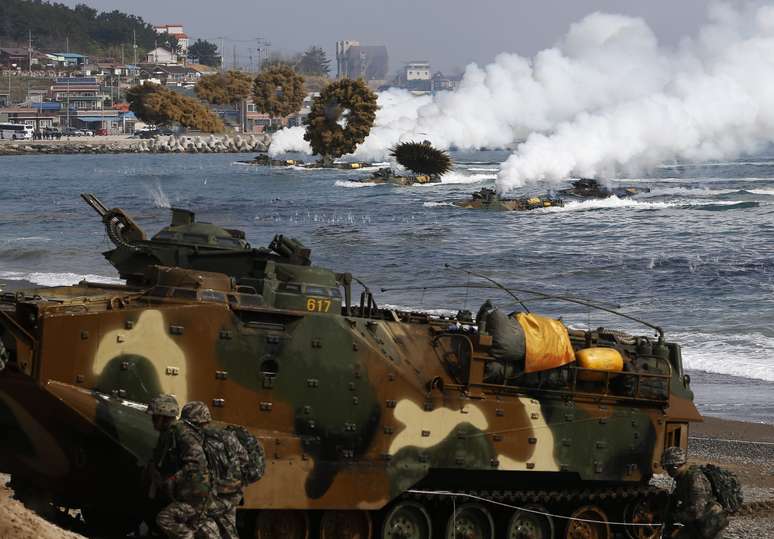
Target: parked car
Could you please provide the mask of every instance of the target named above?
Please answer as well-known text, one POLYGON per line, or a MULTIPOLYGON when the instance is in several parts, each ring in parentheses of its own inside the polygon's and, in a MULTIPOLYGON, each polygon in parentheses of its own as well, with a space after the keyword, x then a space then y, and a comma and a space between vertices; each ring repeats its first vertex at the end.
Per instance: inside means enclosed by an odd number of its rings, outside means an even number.
POLYGON ((96 131, 96 135, 99 136, 106 136, 110 134, 108 129, 106 128, 101 128, 96 131))

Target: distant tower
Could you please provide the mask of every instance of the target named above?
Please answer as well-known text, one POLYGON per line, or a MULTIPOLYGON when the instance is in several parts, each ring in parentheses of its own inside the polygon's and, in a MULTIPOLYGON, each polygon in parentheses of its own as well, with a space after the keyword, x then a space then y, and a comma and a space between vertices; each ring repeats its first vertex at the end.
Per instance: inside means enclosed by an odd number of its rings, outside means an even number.
POLYGON ((337 77, 339 79, 350 76, 349 70, 351 69, 349 55, 350 48, 360 46, 360 42, 353 40, 342 40, 336 42, 337 77))

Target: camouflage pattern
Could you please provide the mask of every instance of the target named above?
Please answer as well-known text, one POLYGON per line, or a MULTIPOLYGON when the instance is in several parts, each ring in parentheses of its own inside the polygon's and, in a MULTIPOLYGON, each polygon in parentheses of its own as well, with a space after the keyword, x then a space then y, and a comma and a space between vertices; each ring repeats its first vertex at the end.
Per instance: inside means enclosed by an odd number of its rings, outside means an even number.
MULTIPOLYGON (((202 503, 195 505, 183 502, 173 502, 158 513, 156 523, 168 538, 173 539, 221 539, 221 533, 217 523, 208 516, 206 504, 202 503)), ((232 537, 227 534, 222 537, 232 537)))
POLYGON ((534 488, 536 476, 566 488, 643 486, 658 471, 664 447, 687 445, 689 422, 700 420, 682 364, 680 346, 661 338, 634 336, 605 329, 568 331, 574 348, 613 347, 625 358, 624 373, 603 373, 594 381, 582 381, 577 365, 562 367, 562 376, 513 377, 496 384, 484 382, 486 364, 494 360, 491 334, 470 327, 470 320, 378 308, 369 292, 353 302, 350 275, 311 265, 309 250, 289 238, 278 237, 269 249, 251 249, 240 232, 218 229, 195 246, 185 242, 192 225, 180 224, 165 228, 170 237, 142 241, 136 233, 105 255, 132 279, 128 286, 81 283, 71 287, 40 288, 0 297, 0 335, 9 353, 9 364, 0 374, 0 424, 9 442, 0 447, 0 470, 28 483, 46 485, 54 497, 72 507, 129 507, 147 495, 138 478, 158 439, 143 405, 162 393, 174 395, 179 402, 198 400, 210 405, 214 424, 244 425, 266 448, 266 473, 261 481, 245 487, 243 509, 320 510, 381 510, 411 487, 454 489, 534 488), (158 259, 174 261, 179 267, 147 267, 158 259), (233 249, 217 243, 228 238, 235 241, 233 249))
POLYGON ((662 456, 662 464, 664 467, 673 466, 679 466, 685 464, 687 461, 687 457, 685 452, 682 448, 678 447, 668 447, 664 452, 662 456))
POLYGON ((559 190, 559 195, 583 198, 605 198, 615 196, 620 198, 633 196, 637 194, 650 192, 649 188, 630 186, 621 186, 611 187, 603 185, 599 180, 586 178, 582 178, 571 182, 572 187, 570 188, 559 190))
POLYGON ((684 524, 682 528, 675 537, 686 537, 705 539, 713 539, 719 537, 721 533, 728 525, 728 516, 714 496, 711 484, 699 466, 686 466, 675 475, 676 483, 670 505, 669 517, 672 522, 684 524))
POLYGON ((184 405, 181 414, 181 420, 188 421, 197 425, 202 425, 208 423, 212 420, 211 413, 206 404, 200 401, 192 401, 184 405))
POLYGON ((482 209, 502 211, 526 211, 551 207, 562 207, 564 203, 561 198, 549 196, 541 197, 522 197, 510 198, 499 195, 494 189, 486 188, 482 188, 480 191, 474 192, 470 198, 465 200, 455 202, 454 205, 464 208, 473 209, 482 209))
POLYGON ((152 401, 148 404, 147 413, 150 415, 155 415, 164 417, 177 418, 180 412, 178 403, 174 397, 170 395, 160 395, 151 400, 152 401))

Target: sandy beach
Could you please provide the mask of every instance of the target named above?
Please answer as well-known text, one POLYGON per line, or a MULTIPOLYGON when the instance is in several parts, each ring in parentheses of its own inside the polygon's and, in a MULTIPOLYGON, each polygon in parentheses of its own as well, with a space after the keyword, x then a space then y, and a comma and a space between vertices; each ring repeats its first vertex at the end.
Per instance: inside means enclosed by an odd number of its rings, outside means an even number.
MULTIPOLYGON (((735 472, 743 484, 746 506, 740 515, 733 516, 729 527, 724 534, 724 539, 766 539, 771 537, 774 529, 774 425, 727 420, 706 416, 704 422, 693 426, 689 446, 689 456, 692 463, 713 463, 727 468, 735 472)), ((62 529, 44 520, 12 498, 13 492, 5 486, 9 476, 0 474, 0 537, 18 539, 76 539, 82 536, 62 529)))

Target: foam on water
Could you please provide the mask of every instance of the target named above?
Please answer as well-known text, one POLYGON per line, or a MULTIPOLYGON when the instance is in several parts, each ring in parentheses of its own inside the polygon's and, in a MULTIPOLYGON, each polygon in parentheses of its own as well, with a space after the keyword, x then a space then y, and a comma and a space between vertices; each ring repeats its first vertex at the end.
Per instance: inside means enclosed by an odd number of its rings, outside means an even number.
POLYGON ((145 184, 145 188, 152 200, 155 207, 160 208, 171 208, 170 200, 163 190, 163 189, 159 180, 152 184, 148 183, 145 184))
MULTIPOLYGON (((496 174, 485 174, 481 173, 475 174, 466 174, 454 171, 442 175, 441 180, 443 184, 462 184, 477 183, 496 179, 496 174)), ((433 185, 431 184, 423 184, 426 185, 433 185)))
POLYGON ((29 281, 31 283, 43 286, 67 286, 75 284, 83 280, 100 283, 113 284, 123 284, 124 281, 115 277, 91 274, 61 273, 33 272, 0 271, 0 279, 29 281))
POLYGON ((754 194, 770 196, 774 196, 774 189, 770 188, 766 189, 762 189, 747 189, 745 190, 746 192, 754 194))
POLYGON ((562 207, 551 207, 534 210, 551 213, 558 213, 584 211, 606 209, 629 208, 650 210, 655 209, 663 209, 677 206, 679 204, 672 202, 650 202, 642 201, 626 198, 620 198, 616 196, 613 196, 602 199, 595 199, 579 201, 572 201, 568 202, 562 207))
POLYGON ((338 187, 350 188, 373 187, 371 186, 382 185, 372 182, 360 182, 348 180, 336 180, 334 185, 338 187))
POLYGON ((718 189, 683 187, 655 187, 649 192, 637 194, 637 198, 642 198, 674 196, 709 197, 741 192, 737 189, 718 189))
POLYGON ((454 207, 454 204, 449 202, 438 202, 428 201, 430 202, 425 202, 423 203, 423 207, 454 207))
POLYGON ((758 333, 729 335, 721 334, 695 333, 676 333, 672 332, 670 338, 682 344, 683 365, 688 369, 699 370, 714 373, 757 379, 774 382, 774 338, 758 333))

